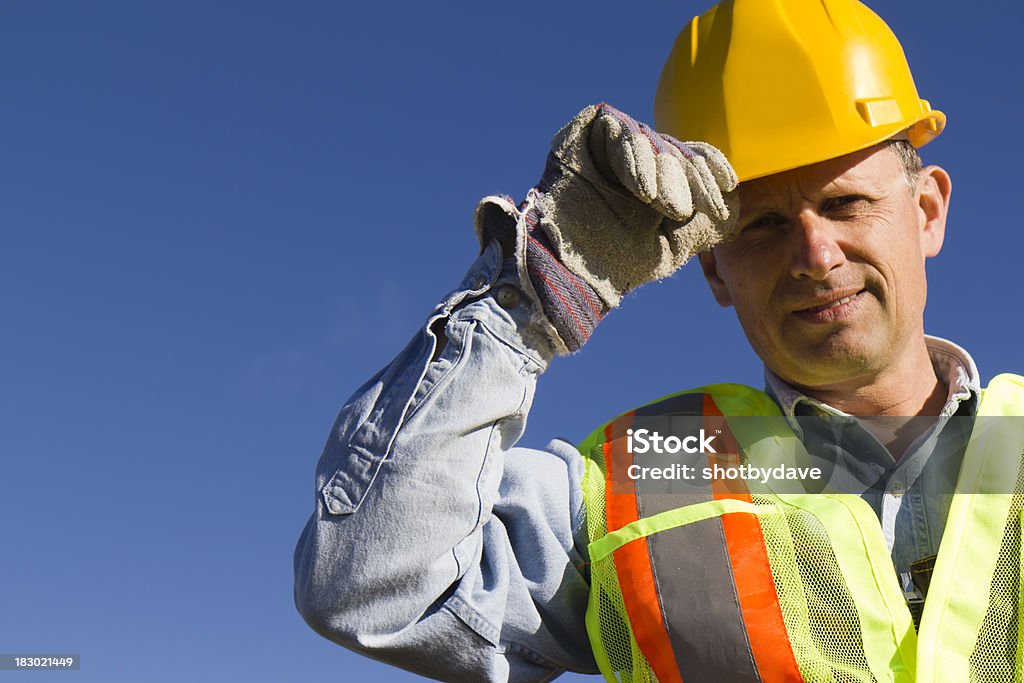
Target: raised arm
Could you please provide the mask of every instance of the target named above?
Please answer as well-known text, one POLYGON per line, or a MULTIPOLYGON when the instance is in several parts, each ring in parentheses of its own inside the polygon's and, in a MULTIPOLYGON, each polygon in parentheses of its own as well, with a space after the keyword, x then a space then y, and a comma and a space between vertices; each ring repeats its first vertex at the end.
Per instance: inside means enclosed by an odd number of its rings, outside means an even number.
POLYGON ((444 300, 403 352, 350 398, 335 423, 317 469, 315 511, 302 534, 295 553, 296 603, 307 622, 322 635, 357 651, 433 678, 456 681, 546 680, 564 669, 595 670, 583 625, 587 586, 574 536, 582 522, 580 501, 574 493, 581 475, 579 459, 569 443, 555 443, 547 452, 512 448, 523 432, 537 377, 551 359, 551 344, 530 323, 530 303, 519 297, 514 266, 501 273, 501 249, 492 242, 458 288, 444 300), (447 342, 435 359, 435 328, 443 323, 447 342))
POLYGON ((314 511, 295 550, 295 599, 300 612, 315 630, 344 646, 415 672, 447 681, 545 681, 566 670, 596 672, 584 624, 588 587, 580 456, 568 442, 554 440, 544 451, 515 447, 525 427, 537 378, 555 354, 580 349, 601 317, 635 286, 669 275, 693 253, 722 239, 731 222, 724 194, 736 184, 730 167, 716 150, 663 137, 607 105, 585 109, 556 136, 543 179, 520 207, 499 196, 483 200, 476 215, 482 254, 457 289, 444 299, 402 353, 354 394, 338 416, 317 468, 314 511))

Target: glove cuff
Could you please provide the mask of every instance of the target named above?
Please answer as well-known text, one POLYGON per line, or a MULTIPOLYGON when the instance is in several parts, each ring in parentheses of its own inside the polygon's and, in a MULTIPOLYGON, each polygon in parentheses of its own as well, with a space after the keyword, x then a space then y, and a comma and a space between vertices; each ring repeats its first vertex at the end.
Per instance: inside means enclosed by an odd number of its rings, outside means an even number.
POLYGON ((574 353, 580 349, 609 309, 592 287, 564 266, 539 223, 540 212, 537 203, 541 195, 533 189, 518 209, 507 196, 487 196, 478 204, 475 214, 475 229, 482 248, 492 240, 504 241, 515 235, 515 259, 522 289, 535 308, 534 320, 546 333, 559 355, 574 353))
POLYGON ((574 353, 580 349, 609 310, 593 288, 569 270, 556 255, 546 234, 539 228, 535 207, 531 207, 524 215, 524 220, 529 228, 526 237, 526 264, 529 277, 547 318, 557 331, 569 353, 574 353))

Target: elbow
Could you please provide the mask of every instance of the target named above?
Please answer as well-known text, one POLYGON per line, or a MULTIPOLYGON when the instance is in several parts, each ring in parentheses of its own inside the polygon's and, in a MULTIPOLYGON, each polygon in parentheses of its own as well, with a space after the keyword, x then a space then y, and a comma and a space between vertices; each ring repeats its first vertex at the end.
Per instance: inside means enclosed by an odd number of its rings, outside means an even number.
POLYGON ((294 559, 294 604, 301 617, 315 632, 332 641, 349 648, 358 649, 357 643, 359 639, 357 609, 351 598, 357 591, 347 590, 343 581, 333 580, 318 570, 316 543, 309 541, 310 526, 315 523, 312 519, 304 531, 296 548, 294 559))
POLYGON ((295 605, 302 618, 311 629, 324 638, 355 652, 381 659, 392 646, 394 638, 405 629, 395 627, 389 619, 381 619, 380 609, 367 609, 366 605, 358 601, 346 598, 346 591, 337 589, 329 590, 311 589, 297 581, 295 592, 295 605))
POLYGON ((359 634, 357 629, 353 628, 354 621, 343 603, 329 603, 313 593, 303 590, 297 581, 295 595, 295 604, 299 613, 308 626, 320 635, 327 639, 351 649, 358 649, 359 634))
POLYGON ((352 557, 361 553, 351 551, 350 544, 342 542, 325 543, 318 535, 316 518, 310 521, 299 540, 294 557, 294 605, 304 621, 318 634, 338 644, 357 651, 365 651, 367 644, 390 630, 392 615, 380 591, 373 589, 383 578, 368 575, 364 568, 352 562, 352 557), (340 553, 331 549, 349 547, 350 552, 340 553))

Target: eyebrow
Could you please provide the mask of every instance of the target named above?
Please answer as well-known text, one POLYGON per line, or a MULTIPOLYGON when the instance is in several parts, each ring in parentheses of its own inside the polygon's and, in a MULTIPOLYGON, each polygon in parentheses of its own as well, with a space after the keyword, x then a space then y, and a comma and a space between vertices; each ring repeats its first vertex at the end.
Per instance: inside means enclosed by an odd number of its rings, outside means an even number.
MULTIPOLYGON (((876 198, 885 193, 888 184, 883 182, 865 184, 857 182, 856 186, 852 186, 849 181, 845 182, 835 179, 822 187, 817 193, 816 202, 840 196, 863 196, 871 198, 876 198)), ((741 216, 748 215, 762 214, 775 211, 784 212, 789 209, 781 205, 774 197, 767 197, 741 203, 740 210, 741 216)))

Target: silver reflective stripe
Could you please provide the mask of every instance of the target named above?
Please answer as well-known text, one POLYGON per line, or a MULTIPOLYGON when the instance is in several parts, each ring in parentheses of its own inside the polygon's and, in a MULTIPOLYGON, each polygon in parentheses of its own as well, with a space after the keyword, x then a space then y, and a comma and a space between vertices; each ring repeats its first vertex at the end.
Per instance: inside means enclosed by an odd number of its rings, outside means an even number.
MULTIPOLYGON (((760 681, 742 616, 720 516, 656 533, 647 538, 652 571, 661 605, 662 615, 684 683, 760 681)), ((687 483, 676 482, 671 492, 660 492, 637 482, 638 511, 640 519, 683 506, 714 500, 710 483, 699 477, 687 483)), ((684 394, 637 410, 635 424, 642 424, 644 417, 679 416, 673 420, 677 433, 696 433, 703 425, 704 394, 684 394)), ((695 466, 698 472, 708 463, 704 454, 645 454, 643 464, 661 466, 677 463, 695 466)))

